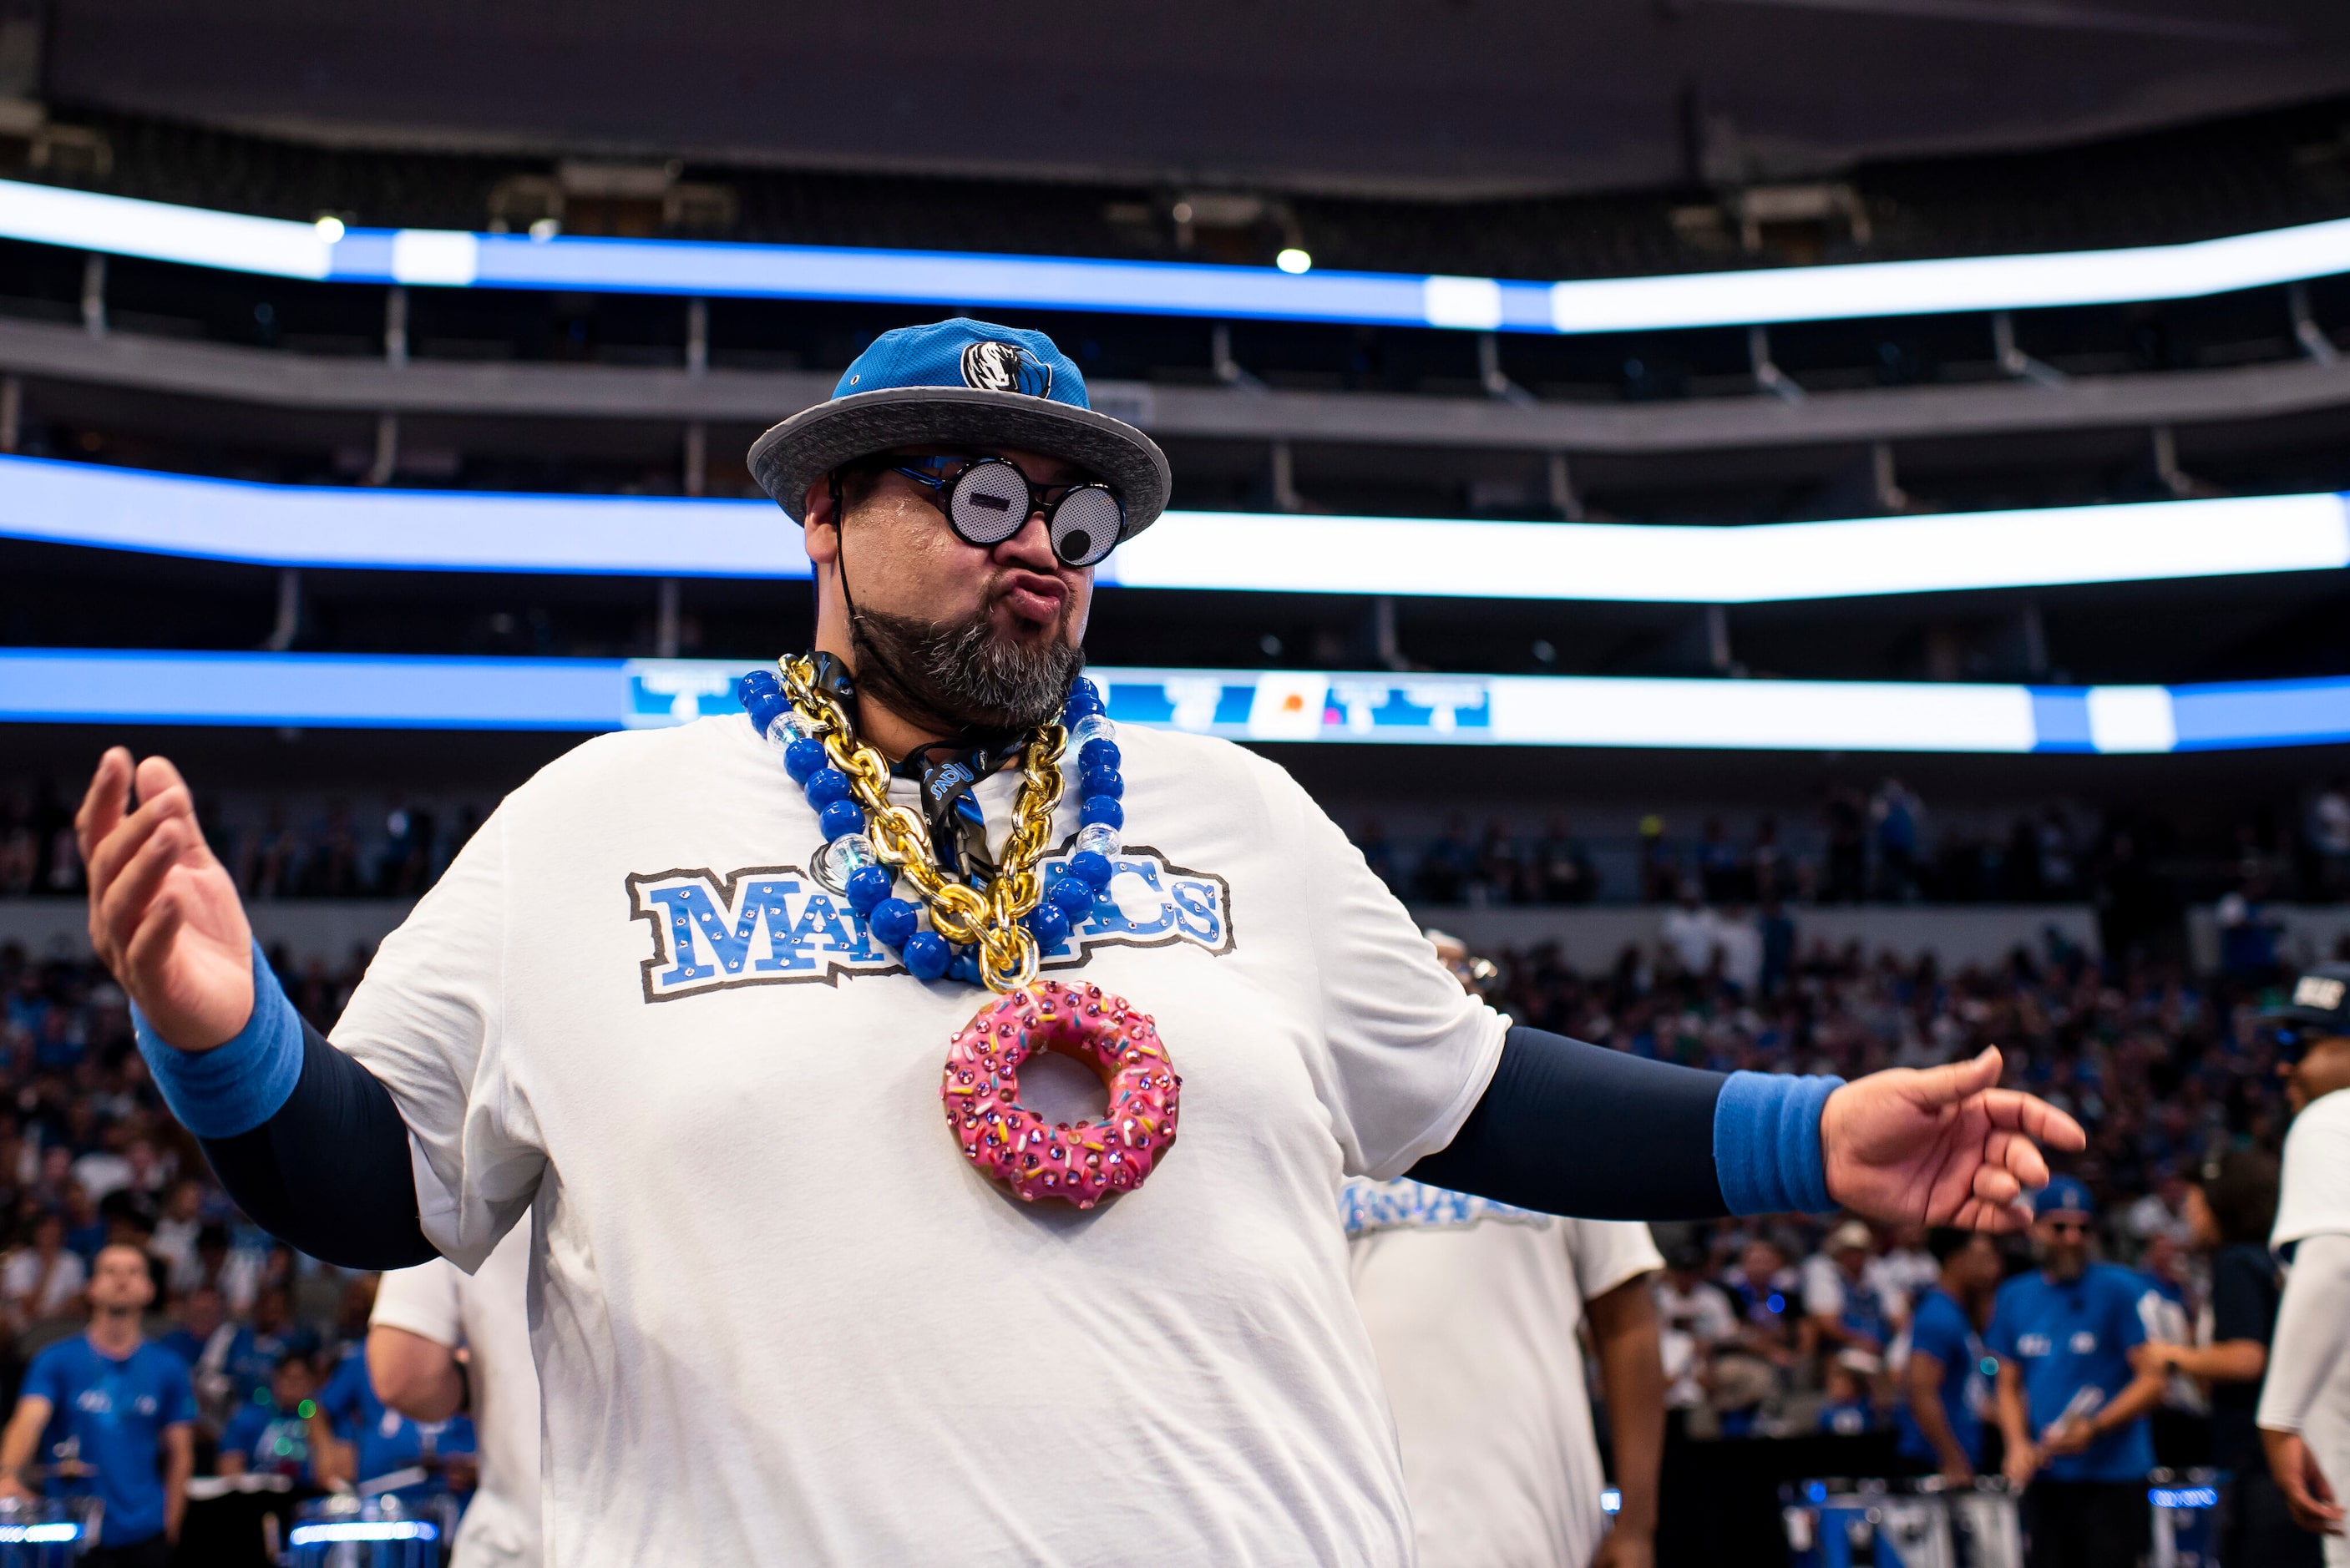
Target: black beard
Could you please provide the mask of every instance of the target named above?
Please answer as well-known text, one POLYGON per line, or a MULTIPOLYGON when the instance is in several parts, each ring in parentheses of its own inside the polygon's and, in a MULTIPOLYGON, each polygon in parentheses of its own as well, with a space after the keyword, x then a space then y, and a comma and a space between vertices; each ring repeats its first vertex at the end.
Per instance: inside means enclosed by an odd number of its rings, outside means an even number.
POLYGON ((859 689, 910 719, 931 719, 951 728, 1003 732, 1025 731, 1058 713, 1085 659, 1082 651, 1055 636, 1032 649, 996 635, 988 607, 960 622, 932 622, 871 609, 855 610, 850 627, 859 689))

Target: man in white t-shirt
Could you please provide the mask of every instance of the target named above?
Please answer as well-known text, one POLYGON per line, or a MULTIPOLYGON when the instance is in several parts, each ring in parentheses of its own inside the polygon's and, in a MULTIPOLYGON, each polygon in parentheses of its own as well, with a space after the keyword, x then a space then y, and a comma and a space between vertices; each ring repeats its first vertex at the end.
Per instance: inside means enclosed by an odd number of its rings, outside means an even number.
POLYGON ((2322 1536, 2328 1568, 2350 1568, 2350 1537, 2345 1534, 2344 1487, 2350 1482, 2350 964, 2330 963, 2299 976, 2289 1004, 2272 1019, 2293 1056, 2286 1092, 2294 1114, 2285 1142, 2278 1210, 2270 1245, 2292 1255, 2256 1415, 2272 1476, 2298 1523, 2322 1536))
POLYGON ((1682 970, 1693 974, 1702 974, 1710 971, 1721 944, 1721 919, 1715 910, 1702 904, 1700 885, 1693 878, 1681 882, 1677 906, 1667 911, 1659 926, 1659 939, 1665 950, 1674 955, 1682 970))
POLYGON ((1912 1223, 1891 1227, 1884 1250, 1869 1260, 1865 1272, 1866 1280, 1875 1289, 1890 1322, 1897 1328, 1907 1324, 1918 1301, 1938 1285, 1941 1270, 1924 1244, 1924 1228, 1912 1223))
POLYGON ((1715 1351, 1737 1339, 1740 1322, 1726 1293, 1706 1277, 1710 1260, 1705 1245, 1691 1239, 1676 1242, 1665 1251, 1665 1269, 1653 1288, 1659 1329, 1660 1352, 1668 1384, 1665 1401, 1669 1413, 1687 1413, 1705 1406, 1715 1351))
POLYGON ((1663 1262, 1642 1223, 1558 1219, 1400 1179, 1382 1183, 1349 1180, 1342 1200, 1353 1285, 1395 1417, 1422 1568, 1648 1568, 1653 1561, 1665 1386, 1649 1281, 1663 1262), (1577 1328, 1590 1323, 1614 1448, 1621 1508, 1603 1551, 1603 1479, 1577 1328))
POLYGON ((506 1234, 474 1274, 467 1277, 445 1259, 383 1274, 373 1308, 367 1349, 370 1375, 383 1403, 419 1422, 446 1420, 469 1402, 478 1441, 480 1480, 454 1542, 453 1568, 536 1568, 540 1562, 540 1395, 529 1339, 526 1296, 531 1227, 527 1215, 506 1234))
POLYGON ((2177 1161, 2167 1162, 2158 1171, 2154 1188, 2130 1205, 2125 1214, 2125 1227, 2141 1242, 2150 1242, 2157 1235, 2168 1236, 2174 1244, 2183 1248, 2194 1245, 2194 1231, 2187 1216, 2189 1183, 2177 1161))
POLYGON ((1824 1241, 1821 1251, 1805 1259, 1800 1270, 1804 1311, 1816 1334, 1831 1351, 1851 1349, 1884 1356, 1891 1342, 1891 1328, 1882 1298, 1866 1275, 1875 1240, 1866 1223, 1849 1219, 1837 1225, 1824 1241))
MULTIPOLYGON (((1376 1183, 1350 1178, 1342 1191, 1341 1218, 1349 1240, 1350 1276, 1394 1413, 1422 1568, 1538 1568, 1600 1563, 1603 1568, 1648 1568, 1652 1562, 1665 1408, 1658 1322, 1646 1283, 1661 1263, 1645 1224, 1561 1219, 1404 1179, 1376 1183), (1602 1548, 1601 1471, 1577 1332, 1587 1321, 1600 1368, 1620 1497, 1615 1529, 1602 1548)), ((1426 933, 1440 960, 1472 996, 1496 973, 1456 938, 1432 929, 1426 933)))
POLYGON ((149 1071, 247 1213, 309 1254, 348 1266, 480 1265, 525 1210, 534 1218, 532 1342, 543 1391, 544 1553, 558 1568, 695 1563, 1409 1563, 1413 1537, 1389 1425, 1331 1211, 1342 1177, 1405 1174, 1524 1208, 1626 1219, 1830 1209, 2012 1230, 2018 1196, 2047 1177, 2035 1140, 2082 1147, 2070 1117, 1998 1085, 2000 1060, 1836 1080, 1699 1073, 1513 1027, 1457 987, 1346 836, 1280 768, 1227 742, 1106 722, 1078 670, 1096 563, 1165 507, 1166 460, 1142 432, 1089 410, 1081 371, 1042 335, 960 319, 885 334, 850 366, 834 396, 762 437, 752 470, 802 528, 816 577, 816 651, 743 688, 743 714, 589 741, 508 796, 379 953, 328 1042, 307 1030, 255 952, 247 919, 169 762, 106 753, 79 814, 96 949, 127 990, 149 1071), (1070 1104, 1041 1061, 1019 1082, 990 1058, 1066 1006, 1024 983, 1038 969, 1149 1012, 1160 1044, 1119 1026, 1120 1116, 1070 1104), (1149 1168, 1086 1210, 1012 1196, 1044 1144, 1072 1170, 1149 1168), (981 1006, 980 965, 1026 1012, 948 1053, 981 1006))

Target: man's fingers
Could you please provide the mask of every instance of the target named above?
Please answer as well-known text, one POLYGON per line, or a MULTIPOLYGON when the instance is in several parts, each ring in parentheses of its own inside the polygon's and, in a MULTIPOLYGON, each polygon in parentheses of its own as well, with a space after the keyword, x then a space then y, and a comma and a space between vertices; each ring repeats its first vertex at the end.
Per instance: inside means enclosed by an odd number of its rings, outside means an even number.
POLYGON ((192 819, 192 801, 184 787, 175 787, 144 798, 93 850, 88 857, 88 875, 93 888, 104 888, 120 875, 124 865, 143 847, 150 836, 162 823, 182 817, 192 819))
POLYGON ((2017 1131, 2040 1143, 2069 1153, 2086 1147, 2086 1134, 2072 1116, 2038 1097, 2012 1090, 1992 1088, 1983 1095, 1981 1104, 1993 1127, 2017 1131))
POLYGON ((191 832, 179 819, 170 818, 157 823, 135 853, 118 867, 99 904, 99 920, 111 946, 118 950, 126 949, 149 905, 184 851, 191 832))
POLYGON ((140 799, 143 802, 151 800, 174 788, 184 790, 188 787, 182 774, 167 757, 158 754, 150 756, 138 763, 135 777, 140 799))
POLYGON ((1996 1047, 1990 1047, 1971 1060, 1924 1070, 1918 1075, 1928 1101, 1946 1105, 1957 1104, 1986 1089, 1999 1081, 2002 1060, 1996 1047))
POLYGON ((132 774, 132 758, 127 748, 118 746, 108 749, 101 756, 75 819, 78 845, 86 864, 91 861, 96 846, 119 825, 128 806, 128 794, 132 774))
POLYGON ((2007 1170, 1987 1162, 1977 1168, 1971 1182, 1971 1190, 1974 1197, 1991 1205, 2002 1207, 2012 1203, 2022 1193, 2022 1187, 2016 1177, 2007 1170))
POLYGON ((2030 1138, 2002 1131, 1993 1131, 1986 1157, 1987 1162, 1996 1163, 2012 1176, 2024 1188, 2035 1190, 2047 1185, 2052 1177, 2049 1168, 2038 1147, 2030 1138))
POLYGON ((185 913, 177 892, 167 888, 149 905, 144 917, 130 935, 123 950, 126 968, 133 974, 159 969, 170 950, 172 941, 184 922, 185 913))
MULTIPOLYGON (((167 803, 174 814, 184 814, 194 827, 193 793, 177 768, 166 756, 152 755, 139 763, 135 776, 139 798, 142 805, 152 802, 160 806, 167 803)), ((192 847, 197 850, 199 859, 210 859, 209 846, 199 831, 192 835, 192 847)))

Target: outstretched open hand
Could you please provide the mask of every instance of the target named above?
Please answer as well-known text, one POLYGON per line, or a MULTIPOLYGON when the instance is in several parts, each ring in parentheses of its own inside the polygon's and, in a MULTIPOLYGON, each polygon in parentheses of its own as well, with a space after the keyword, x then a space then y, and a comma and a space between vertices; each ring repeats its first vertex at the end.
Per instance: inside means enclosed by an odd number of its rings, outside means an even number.
POLYGON ((1918 1222, 1998 1232, 2020 1230, 2030 1222, 2018 1199, 2028 1190, 2045 1185, 2051 1176, 2039 1144, 2069 1153, 2085 1147, 2085 1133, 2071 1116, 2033 1096, 1999 1088, 2002 1058, 1995 1047, 1970 1061, 1927 1070, 1893 1069, 1866 1075, 1834 1091, 1821 1115, 1820 1130, 1827 1188, 1835 1201, 1868 1217, 1889 1222, 1918 1222))
POLYGON ((183 1050, 208 1050, 226 1042, 243 1028, 254 1007, 252 934, 233 880, 198 829, 189 788, 169 761, 153 755, 134 766, 130 752, 116 746, 103 755, 76 820, 78 841, 88 873, 90 936, 95 950, 164 1041, 183 1050), (135 772, 138 805, 129 808, 135 772))

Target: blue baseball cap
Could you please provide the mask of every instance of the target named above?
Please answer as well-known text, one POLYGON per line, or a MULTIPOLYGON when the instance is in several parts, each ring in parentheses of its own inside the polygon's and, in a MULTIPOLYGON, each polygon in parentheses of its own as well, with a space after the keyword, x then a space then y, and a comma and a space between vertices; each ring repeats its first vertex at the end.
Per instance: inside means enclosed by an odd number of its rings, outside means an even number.
POLYGON ((2300 974, 2286 1003, 2262 1012, 2259 1021, 2271 1028, 2286 1061, 2296 1059, 2306 1045, 2328 1037, 2350 1037, 2350 963, 2337 962, 2322 963, 2300 974))
POLYGON ((2035 1219, 2058 1212, 2090 1216, 2095 1213, 2095 1205, 2088 1187, 2071 1176, 2056 1176, 2033 1198, 2033 1209, 2035 1219))
POLYGON ((750 448, 747 464, 760 485, 795 521, 804 521, 807 491, 816 481, 843 464, 903 445, 966 443, 1031 450, 1076 464, 1117 492, 1126 513, 1121 541, 1146 528, 1165 508, 1172 481, 1166 456, 1151 439, 1130 424, 1091 410, 1082 371, 1043 333, 960 318, 883 332, 845 371, 830 398, 769 429, 750 448))

